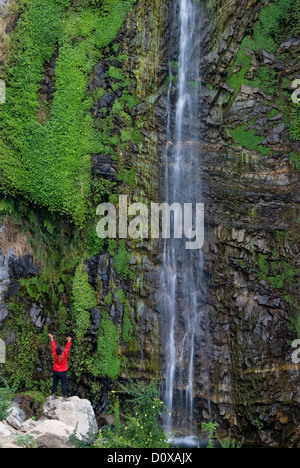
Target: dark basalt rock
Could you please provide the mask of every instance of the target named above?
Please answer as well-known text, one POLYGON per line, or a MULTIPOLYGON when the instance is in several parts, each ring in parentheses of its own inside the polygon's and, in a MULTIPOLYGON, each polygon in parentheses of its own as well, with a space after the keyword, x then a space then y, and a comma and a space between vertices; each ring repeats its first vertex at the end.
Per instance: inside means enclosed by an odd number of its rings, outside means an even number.
POLYGON ((115 162, 108 156, 102 155, 103 154, 99 154, 92 157, 92 175, 96 176, 100 176, 106 178, 110 180, 117 181, 117 166, 115 162))
POLYGON ((26 277, 26 276, 39 274, 40 270, 40 267, 35 264, 32 256, 28 254, 26 254, 22 257, 17 259, 11 262, 10 267, 10 277, 13 279, 17 280, 26 277))

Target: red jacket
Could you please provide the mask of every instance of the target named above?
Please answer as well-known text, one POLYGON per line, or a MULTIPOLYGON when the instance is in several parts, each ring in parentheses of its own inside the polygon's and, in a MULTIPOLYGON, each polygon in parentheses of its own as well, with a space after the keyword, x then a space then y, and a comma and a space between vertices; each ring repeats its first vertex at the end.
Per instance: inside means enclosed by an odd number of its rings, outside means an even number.
POLYGON ((68 370, 68 363, 67 359, 69 351, 71 346, 71 342, 67 342, 67 344, 61 356, 61 361, 59 361, 59 358, 56 353, 56 348, 55 341, 51 341, 52 349, 52 353, 54 360, 54 365, 53 370, 59 372, 63 372, 68 370))

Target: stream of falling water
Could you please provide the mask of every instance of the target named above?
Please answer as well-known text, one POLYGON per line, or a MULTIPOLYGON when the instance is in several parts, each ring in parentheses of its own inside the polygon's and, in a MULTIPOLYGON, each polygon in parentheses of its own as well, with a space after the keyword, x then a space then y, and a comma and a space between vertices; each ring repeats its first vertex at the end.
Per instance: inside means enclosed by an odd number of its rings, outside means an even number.
MULTIPOLYGON (((165 367, 164 371, 163 400, 169 410, 164 417, 164 427, 170 433, 178 429, 188 435, 193 435, 194 411, 194 401, 195 341, 201 318, 201 307, 203 291, 201 286, 203 275, 203 255, 201 250, 186 250, 184 240, 171 238, 164 241, 163 260, 160 285, 160 306, 163 325, 163 339, 165 367)), ((199 144, 201 136, 199 129, 200 110, 199 105, 199 93, 201 88, 200 75, 200 66, 199 15, 201 14, 199 4, 196 0, 179 0, 179 9, 176 9, 174 20, 176 32, 176 39, 179 43, 178 52, 178 62, 174 63, 174 56, 170 57, 170 83, 168 87, 167 106, 167 142, 165 156, 165 199, 169 204, 176 203, 201 203, 202 193, 200 167, 200 156, 199 144), (173 70, 177 68, 177 73, 173 70)))

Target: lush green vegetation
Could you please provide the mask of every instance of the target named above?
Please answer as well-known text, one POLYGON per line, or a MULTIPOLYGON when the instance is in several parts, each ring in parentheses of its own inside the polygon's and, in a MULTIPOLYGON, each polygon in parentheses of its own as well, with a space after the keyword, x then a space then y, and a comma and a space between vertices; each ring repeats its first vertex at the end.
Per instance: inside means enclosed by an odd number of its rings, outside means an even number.
POLYGON ((0 376, 0 422, 7 418, 9 415, 13 397, 13 393, 12 389, 8 385, 7 381, 0 376))
POLYGON ((259 279, 267 282, 272 288, 276 289, 295 312, 295 316, 291 318, 291 322, 296 333, 300 338, 300 306, 298 294, 299 270, 293 263, 281 258, 280 252, 286 242, 292 246, 299 242, 299 237, 293 237, 289 232, 279 232, 278 230, 276 238, 276 247, 270 255, 260 254, 258 255, 259 279))
POLYGON ((112 411, 115 417, 115 427, 107 426, 100 431, 95 447, 100 448, 165 448, 169 447, 167 435, 163 429, 159 426, 158 419, 165 407, 159 397, 159 392, 155 381, 148 386, 144 386, 138 383, 132 382, 129 389, 124 388, 120 393, 124 394, 130 397, 126 405, 122 420, 126 421, 121 423, 119 398, 115 400, 112 406, 112 411))
MULTIPOLYGON (((232 103, 243 84, 253 87, 258 87, 268 96, 272 99, 276 98, 276 102, 280 107, 284 122, 289 131, 292 140, 297 141, 300 139, 300 108, 298 104, 293 104, 291 97, 290 82, 271 66, 261 66, 258 71, 254 71, 251 64, 255 54, 263 50, 269 53, 273 53, 278 56, 278 46, 287 38, 291 36, 298 37, 300 26, 300 10, 293 0, 276 0, 263 6, 260 12, 258 20, 255 23, 253 29, 242 41, 233 65, 229 68, 226 82, 228 86, 234 90, 231 100, 232 103)), ((267 154, 269 151, 260 145, 259 137, 255 136, 251 130, 245 131, 246 127, 240 127, 229 131, 235 140, 247 149, 256 150, 263 154, 267 154)), ((291 157, 297 169, 298 167, 298 158, 291 157)))
POLYGON ((240 145, 247 149, 259 151, 261 154, 266 154, 271 153, 269 149, 261 145, 261 143, 265 138, 260 136, 256 135, 256 130, 249 128, 249 125, 243 125, 232 129, 227 130, 231 135, 238 143, 240 145))
POLYGON ((296 169, 299 170, 300 170, 300 157, 299 153, 296 153, 294 152, 290 154, 290 158, 292 162, 293 162, 296 169))
POLYGON ((114 380, 119 376, 121 368, 121 358, 119 344, 120 333, 117 329, 116 326, 110 318, 107 312, 103 311, 102 312, 100 327, 98 334, 97 349, 94 355, 90 361, 90 371, 94 376, 105 375, 114 380))
POLYGON ((73 304, 72 311, 73 317, 75 324, 75 335, 77 340, 82 341, 90 325, 90 310, 97 306, 96 292, 92 287, 89 282, 88 274, 86 272, 86 266, 82 262, 77 268, 74 276, 73 287, 73 304))
POLYGON ((217 435, 217 431, 218 425, 217 423, 210 422, 208 423, 202 423, 202 431, 207 435, 208 439, 208 443, 207 448, 216 448, 216 443, 221 448, 242 448, 243 442, 237 442, 233 437, 232 439, 230 431, 229 434, 226 439, 222 439, 217 435))
POLYGON ((141 134, 131 115, 131 110, 139 103, 134 94, 134 81, 123 68, 128 56, 119 52, 119 44, 114 40, 135 0, 78 0, 20 0, 17 7, 18 23, 9 40, 4 79, 7 87, 7 103, 0 107, 0 176, 0 214, 6 217, 14 230, 26 232, 41 271, 39 275, 20 280, 21 290, 19 296, 22 300, 10 300, 9 307, 12 313, 1 331, 3 337, 10 329, 18 338, 8 349, 7 371, 10 381, 15 381, 19 390, 27 389, 48 390, 35 373, 34 364, 38 356, 44 368, 51 369, 47 337, 49 322, 57 339, 63 346, 66 335, 75 333, 75 339, 69 367, 77 378, 84 372, 116 379, 121 369, 120 344, 130 342, 132 327, 128 300, 120 296, 124 310, 122 330, 118 331, 109 313, 108 303, 104 303, 90 284, 83 261, 105 250, 113 257, 115 270, 122 281, 133 277, 129 267, 130 254, 124 241, 114 240, 108 243, 97 237, 95 212, 98 204, 115 198, 119 190, 135 187, 135 170, 129 165, 124 156, 130 143, 141 143, 141 134), (91 175, 91 156, 99 153, 112 157, 118 165, 117 182, 91 175), (111 64, 107 73, 109 89, 89 86, 94 66, 101 60, 111 64), (90 326, 90 310, 97 306, 101 309, 101 324, 98 333, 96 354, 86 334, 90 326), (40 90, 49 61, 55 57, 55 70, 53 99, 48 102, 40 90), (31 321, 28 310, 32 301, 43 305, 42 317, 50 319, 41 331, 31 321), (101 107, 99 115, 95 110, 106 92, 115 99, 112 109, 101 107), (102 367, 98 365, 97 358, 102 359, 102 367))
POLYGON ((259 19, 254 28, 253 35, 254 50, 258 52, 261 48, 269 52, 275 52, 278 46, 282 41, 284 32, 288 30, 292 36, 299 31, 300 18, 295 9, 295 2, 292 0, 275 0, 267 6, 262 8, 259 19))
MULTIPOLYGON (((29 390, 33 389, 35 385, 33 377, 35 373, 36 367, 37 351, 40 345, 45 343, 45 334, 37 334, 34 325, 25 310, 24 304, 14 301, 9 304, 9 307, 12 317, 10 324, 15 335, 15 339, 12 345, 7 347, 7 355, 6 370, 8 374, 10 383, 14 385, 15 389, 19 390, 24 388, 29 390)), ((1 332, 5 333, 9 325, 8 321, 1 332)), ((39 382, 45 391, 46 390, 45 386, 46 382, 39 382)))
MULTIPOLYGON (((91 184, 91 154, 101 152, 103 148, 103 139, 108 139, 108 132, 101 133, 96 130, 90 110, 92 106, 92 97, 88 92, 89 77, 94 66, 101 56, 101 50, 111 43, 135 0, 114 0, 102 2, 100 8, 88 2, 81 2, 74 8, 70 0, 30 0, 20 2, 20 19, 10 42, 10 54, 6 64, 7 104, 0 109, 1 127, 0 168, 2 193, 14 196, 20 194, 34 203, 46 207, 52 212, 57 212, 67 215, 79 227, 83 227, 90 214, 91 184), (49 119, 43 126, 38 120, 40 101, 39 89, 44 76, 44 66, 58 49, 59 53, 55 65, 55 92, 49 115, 49 119)), ((110 67, 110 74, 117 80, 123 79, 121 71, 113 73, 110 67)))
POLYGON ((297 282, 297 270, 286 261, 281 261, 274 257, 268 261, 265 255, 261 254, 259 257, 258 262, 261 271, 260 275, 260 279, 264 279, 273 287, 277 289, 281 289, 285 286, 289 285, 296 286, 297 282))

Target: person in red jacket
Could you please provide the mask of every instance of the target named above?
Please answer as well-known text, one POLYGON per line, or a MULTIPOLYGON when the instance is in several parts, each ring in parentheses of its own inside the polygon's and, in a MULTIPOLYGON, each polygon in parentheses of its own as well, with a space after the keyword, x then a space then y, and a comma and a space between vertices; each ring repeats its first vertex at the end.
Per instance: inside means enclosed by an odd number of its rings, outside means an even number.
POLYGON ((54 359, 53 375, 52 396, 56 396, 57 389, 59 381, 61 382, 62 393, 64 398, 66 397, 67 393, 67 381, 68 359, 68 354, 70 350, 71 346, 71 342, 72 338, 70 336, 67 338, 67 342, 66 346, 63 351, 61 347, 57 347, 54 340, 53 335, 49 334, 51 341, 53 359, 54 359))

